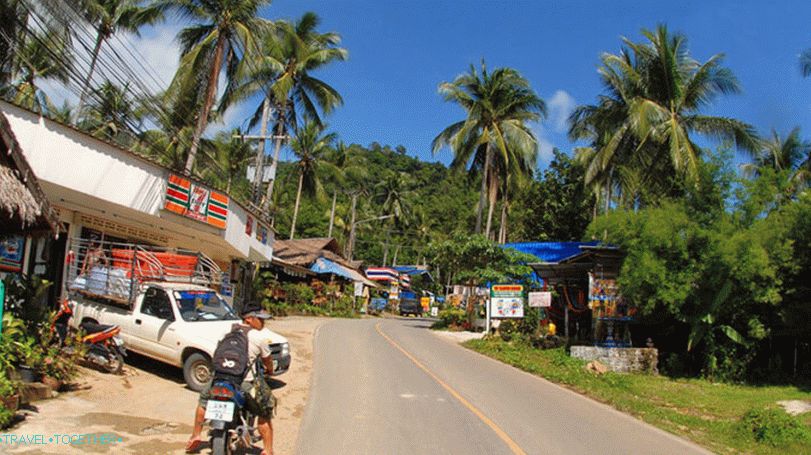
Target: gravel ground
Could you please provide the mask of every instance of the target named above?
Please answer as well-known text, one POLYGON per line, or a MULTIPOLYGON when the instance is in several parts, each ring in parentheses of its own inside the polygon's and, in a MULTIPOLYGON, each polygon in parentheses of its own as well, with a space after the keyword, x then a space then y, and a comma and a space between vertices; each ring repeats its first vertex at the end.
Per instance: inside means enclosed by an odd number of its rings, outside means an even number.
MULTIPOLYGON (((134 354, 129 360, 123 376, 114 376, 83 368, 82 375, 77 381, 77 390, 60 394, 58 398, 34 403, 34 407, 26 411, 26 420, 2 433, 16 435, 44 435, 43 444, 8 446, 0 442, 0 453, 27 454, 69 454, 89 452, 123 454, 181 454, 190 432, 198 394, 186 388, 181 370, 134 354), (60 442, 61 436, 57 436, 55 442, 49 441, 54 435, 111 434, 123 440, 114 444, 67 445, 60 442)), ((313 336, 318 327, 328 319, 297 317, 288 317, 271 320, 267 326, 287 337, 291 344, 292 365, 289 371, 278 377, 272 386, 279 401, 279 409, 274 421, 274 453, 278 455, 292 455, 295 451, 295 444, 308 394, 312 368, 313 336)))

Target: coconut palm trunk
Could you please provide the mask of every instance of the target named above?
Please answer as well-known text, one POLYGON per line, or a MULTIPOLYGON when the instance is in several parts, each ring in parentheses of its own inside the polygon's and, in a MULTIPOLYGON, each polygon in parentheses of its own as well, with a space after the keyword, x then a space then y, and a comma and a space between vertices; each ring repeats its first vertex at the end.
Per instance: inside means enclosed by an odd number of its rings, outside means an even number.
POLYGON ((94 73, 101 47, 103 43, 104 38, 100 29, 97 33, 96 41, 92 53, 90 65, 87 75, 82 86, 82 90, 80 94, 78 105, 76 109, 76 115, 79 116, 84 106, 87 94, 90 89, 90 84, 94 73))
POLYGON ((299 209, 304 177, 304 172, 300 173, 298 185, 296 200, 294 208, 293 216, 292 220, 290 236, 290 240, 294 239, 295 232, 297 219, 297 216, 299 209))
POLYGON ((497 201, 498 187, 497 182, 497 178, 496 174, 492 172, 487 172, 491 175, 489 177, 488 200, 488 211, 486 223, 485 235, 489 240, 492 229, 492 222, 494 211, 497 201))
POLYGON ((216 91, 218 83, 226 41, 221 35, 217 41, 213 61, 211 65, 206 90, 203 107, 198 118, 189 153, 184 170, 185 175, 191 175, 192 170, 198 150, 201 137, 207 125, 210 111, 215 99, 216 91))
POLYGON ((337 198, 337 191, 336 189, 333 193, 333 197, 331 210, 329 227, 328 232, 328 238, 331 238, 333 230, 334 224, 336 206, 337 198))
POLYGON ((507 234, 508 212, 509 202, 506 194, 505 194, 501 212, 501 218, 499 236, 499 243, 504 244, 507 242, 507 234))
POLYGON ((491 144, 488 142, 486 146, 485 163, 483 170, 482 181, 480 193, 479 204, 477 211, 476 226, 475 231, 478 235, 481 233, 482 217, 484 206, 486 201, 488 177, 492 160, 492 153, 491 144))

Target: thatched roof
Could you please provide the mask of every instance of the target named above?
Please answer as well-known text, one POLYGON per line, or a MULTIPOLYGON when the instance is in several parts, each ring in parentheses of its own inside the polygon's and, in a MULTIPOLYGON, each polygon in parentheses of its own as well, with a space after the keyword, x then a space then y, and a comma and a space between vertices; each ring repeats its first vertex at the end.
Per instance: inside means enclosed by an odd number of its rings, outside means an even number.
POLYGON ((51 231, 56 234, 60 228, 58 218, 48 202, 33 172, 25 159, 7 120, 5 116, 0 112, 0 158, 0 232, 7 234, 29 233, 36 231, 51 231))
POLYGON ((341 255, 340 247, 334 238, 311 238, 307 239, 281 240, 275 240, 273 245, 274 251, 274 256, 292 264, 307 267, 311 266, 318 258, 323 257, 332 261, 348 267, 353 268, 351 264, 341 255))

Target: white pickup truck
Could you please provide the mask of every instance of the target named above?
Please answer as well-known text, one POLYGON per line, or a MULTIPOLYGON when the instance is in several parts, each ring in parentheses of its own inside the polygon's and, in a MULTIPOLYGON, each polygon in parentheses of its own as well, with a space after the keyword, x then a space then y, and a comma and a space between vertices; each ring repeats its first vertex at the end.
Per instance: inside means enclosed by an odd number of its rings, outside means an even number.
MULTIPOLYGON (((120 334, 127 349, 183 369, 184 379, 191 390, 200 391, 209 380, 212 372, 211 359, 218 342, 239 319, 228 304, 214 291, 205 287, 188 283, 148 282, 140 286, 131 308, 99 301, 78 295, 72 297, 74 312, 71 324, 77 327, 84 321, 121 326, 120 334)), ((288 342, 286 338, 265 328, 273 359, 275 376, 288 370, 291 360, 288 342)))

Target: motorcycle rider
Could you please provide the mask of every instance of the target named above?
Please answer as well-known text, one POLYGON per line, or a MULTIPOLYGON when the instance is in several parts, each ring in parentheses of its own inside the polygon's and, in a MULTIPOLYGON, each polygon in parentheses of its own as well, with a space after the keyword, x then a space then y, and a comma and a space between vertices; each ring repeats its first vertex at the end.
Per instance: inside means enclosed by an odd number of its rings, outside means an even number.
MULTIPOLYGON (((264 321, 272 317, 257 304, 248 304, 242 312, 242 323, 252 329, 248 331, 248 349, 249 365, 253 365, 257 358, 261 359, 267 372, 273 371, 271 352, 266 338, 263 333, 264 321)), ((202 429, 205 418, 206 403, 210 396, 211 381, 201 392, 195 413, 193 431, 191 436, 187 443, 186 448, 186 453, 194 453, 200 450, 204 444, 201 438, 202 429)), ((272 404, 269 399, 262 402, 257 403, 261 411, 257 417, 257 428, 262 438, 264 449, 260 454, 265 455, 273 455, 272 445, 273 433, 271 420, 272 404)), ((242 391, 251 396, 255 379, 263 382, 264 378, 254 378, 253 368, 249 368, 241 386, 242 391)))

